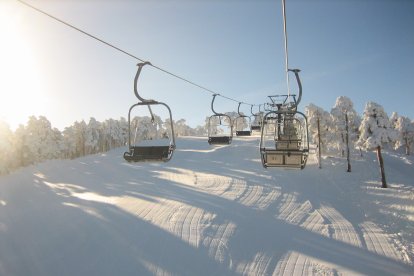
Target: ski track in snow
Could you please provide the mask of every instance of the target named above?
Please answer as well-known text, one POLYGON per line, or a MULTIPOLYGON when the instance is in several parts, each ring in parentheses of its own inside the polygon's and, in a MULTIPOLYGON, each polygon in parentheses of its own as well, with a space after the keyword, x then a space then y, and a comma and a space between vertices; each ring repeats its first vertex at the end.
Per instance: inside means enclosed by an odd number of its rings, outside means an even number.
MULTIPOLYGON (((393 184, 397 189, 386 191, 375 188, 366 181, 362 187, 357 177, 358 171, 339 179, 344 163, 339 159, 324 159, 326 169, 319 170, 311 157, 306 170, 263 169, 258 158, 257 137, 235 139, 230 146, 209 146, 205 138, 181 138, 173 160, 164 164, 129 164, 122 161, 121 150, 74 160, 49 161, 0 178, 0 275, 53 275, 58 271, 63 275, 109 275, 116 271, 123 275, 147 274, 152 275, 280 275, 409 274, 414 271, 410 244, 404 243, 397 235, 374 221, 376 213, 366 200, 366 196, 385 198, 386 208, 379 213, 380 218, 391 216, 390 207, 404 212, 405 216, 397 217, 412 227, 414 199, 411 186, 393 184), (63 238, 75 235, 82 237, 85 263, 77 259, 70 250, 58 251, 63 238), (61 231, 50 238, 50 231, 30 230, 38 220, 44 227, 61 231), (59 261, 53 269, 51 250, 68 262, 59 261), (119 255, 114 260, 108 261, 111 249, 119 255), (11 231, 23 226, 30 227, 25 230, 11 231), (118 264, 124 266, 120 271, 116 269, 118 264), (89 234, 98 237, 91 241, 89 234), (27 252, 20 250, 32 246, 27 252), (154 237, 148 241, 144 236, 154 237), (400 205, 396 198, 404 201, 400 205), (68 264, 77 263, 76 268, 68 264)), ((370 171, 359 171, 363 179, 372 180, 374 174, 370 171)), ((413 236, 401 229, 405 238, 409 240, 413 236)))

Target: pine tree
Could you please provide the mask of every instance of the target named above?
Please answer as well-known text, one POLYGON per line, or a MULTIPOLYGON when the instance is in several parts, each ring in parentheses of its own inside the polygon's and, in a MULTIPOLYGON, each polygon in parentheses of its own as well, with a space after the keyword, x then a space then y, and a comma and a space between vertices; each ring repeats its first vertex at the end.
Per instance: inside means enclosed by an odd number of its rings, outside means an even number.
POLYGON ((91 117, 85 131, 85 142, 86 154, 93 154, 99 152, 100 148, 100 140, 102 139, 101 134, 101 127, 102 129, 101 123, 96 120, 95 118, 91 117))
POLYGON ((12 142, 13 138, 13 134, 8 124, 0 120, 0 171, 0 175, 3 174, 8 173, 12 167, 13 166, 12 161, 14 159, 13 152, 13 144, 12 142))
POLYGON ((305 112, 308 119, 309 133, 312 139, 313 143, 317 144, 318 152, 318 158, 319 168, 322 168, 321 159, 322 151, 326 151, 331 143, 333 135, 332 128, 332 120, 330 114, 326 111, 319 107, 313 104, 311 104, 305 107, 305 112))
POLYGON ((343 157, 346 152, 347 162, 347 172, 351 172, 350 153, 350 148, 352 141, 352 133, 355 128, 355 126, 358 122, 357 118, 358 118, 356 111, 354 110, 352 101, 347 97, 342 96, 338 97, 334 106, 331 111, 332 116, 334 133, 337 135, 337 139, 335 141, 338 148, 341 152, 343 157))
POLYGON ((365 107, 363 118, 359 129, 360 131, 360 136, 357 142, 363 149, 368 150, 377 150, 377 156, 380 167, 382 186, 383 188, 387 188, 387 184, 385 175, 384 164, 381 151, 382 146, 388 143, 393 142, 396 138, 396 133, 392 128, 389 119, 382 106, 376 103, 372 102, 368 102, 365 107))
POLYGON ((402 116, 397 119, 397 120, 395 128, 398 134, 398 138, 395 145, 397 149, 398 148, 402 146, 404 146, 406 155, 410 155, 411 148, 414 142, 414 122, 411 122, 409 118, 402 116))

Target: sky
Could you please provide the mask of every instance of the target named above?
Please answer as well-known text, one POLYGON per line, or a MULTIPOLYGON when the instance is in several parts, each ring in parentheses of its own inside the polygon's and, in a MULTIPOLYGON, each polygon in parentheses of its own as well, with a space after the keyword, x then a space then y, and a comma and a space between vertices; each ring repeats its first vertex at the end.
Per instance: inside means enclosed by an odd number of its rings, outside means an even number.
MULTIPOLYGON (((218 97, 214 108, 219 112, 237 111, 238 101, 250 104, 261 104, 267 101, 267 95, 287 94, 281 0, 230 0, 226 1, 180 0, 132 1, 98 0, 76 1, 26 0, 32 5, 137 57, 165 70, 236 101, 218 97)), ((414 0, 286 0, 289 68, 300 68, 304 95, 298 109, 302 112, 307 104, 312 103, 330 111, 338 96, 348 96, 354 103, 356 111, 362 114, 366 102, 373 101, 383 106, 388 115, 395 111, 414 120, 414 93, 411 82, 414 76, 411 66, 414 62, 414 16, 414 0)), ((133 82, 137 67, 137 60, 54 20, 14 0, 0 0, 0 119, 6 121, 12 129, 27 122, 29 115, 44 116, 56 127, 61 130, 75 122, 93 117, 99 121, 127 117, 130 106, 138 101, 133 94, 133 82)), ((212 93, 183 81, 153 67, 145 66, 139 80, 139 89, 143 97, 164 102, 170 106, 174 120, 185 119, 190 126, 203 125, 206 117, 212 114, 210 107, 212 93)), ((240 112, 250 113, 250 106, 243 104, 240 112)), ((292 75, 290 85, 292 92, 297 88, 292 75)), ((138 109, 135 115, 145 115, 146 109, 138 109)), ((166 113, 160 109, 161 115, 166 113)))

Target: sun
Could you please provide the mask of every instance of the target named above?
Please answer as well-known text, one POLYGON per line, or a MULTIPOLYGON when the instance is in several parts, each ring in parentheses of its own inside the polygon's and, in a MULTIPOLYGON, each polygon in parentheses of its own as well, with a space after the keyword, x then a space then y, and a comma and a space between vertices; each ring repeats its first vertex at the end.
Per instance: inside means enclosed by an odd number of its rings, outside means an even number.
POLYGON ((6 121, 12 128, 16 128, 18 124, 25 123, 30 115, 41 115, 47 107, 46 97, 40 63, 36 60, 36 56, 24 31, 23 19, 18 10, 4 3, 0 3, 0 36, 1 40, 0 47, 0 120, 6 121))

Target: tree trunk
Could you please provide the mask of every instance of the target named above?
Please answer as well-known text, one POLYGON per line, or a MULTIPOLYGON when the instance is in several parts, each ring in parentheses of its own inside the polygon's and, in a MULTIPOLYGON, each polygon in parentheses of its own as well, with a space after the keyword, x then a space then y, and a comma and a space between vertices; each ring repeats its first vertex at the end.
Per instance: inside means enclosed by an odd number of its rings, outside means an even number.
POLYGON ((377 157, 379 162, 381 174, 382 188, 387 188, 387 185, 385 175, 384 164, 381 152, 381 146, 378 146, 377 149, 377 157))
POLYGON ((320 170, 322 168, 321 163, 321 146, 320 129, 320 120, 318 116, 317 121, 318 138, 318 166, 320 170))
POLYGON ((409 142, 407 138, 404 139, 405 141, 406 148, 405 146, 406 150, 406 155, 409 155, 410 153, 410 149, 409 142))
POLYGON ((347 113, 345 113, 345 117, 346 125, 345 123, 346 128, 345 139, 346 145, 347 163, 347 172, 351 172, 350 154, 349 143, 349 133, 348 122, 348 118, 347 113))

